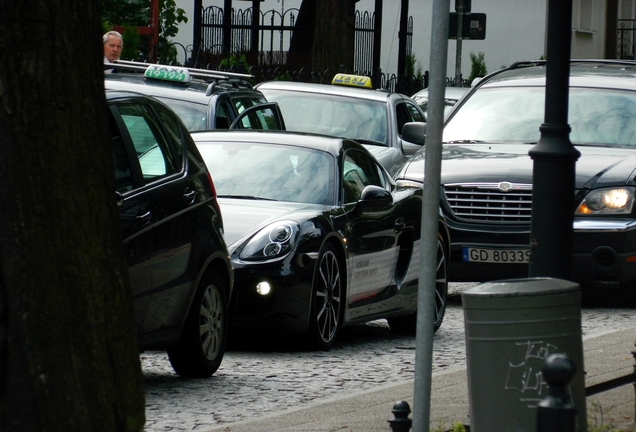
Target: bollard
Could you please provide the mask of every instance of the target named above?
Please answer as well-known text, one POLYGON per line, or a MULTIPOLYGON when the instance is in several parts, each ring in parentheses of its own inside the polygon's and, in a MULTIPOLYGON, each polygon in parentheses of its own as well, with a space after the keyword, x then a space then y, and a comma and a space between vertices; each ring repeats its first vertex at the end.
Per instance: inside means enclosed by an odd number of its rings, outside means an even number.
POLYGON ((537 404, 537 421, 536 432, 574 432, 576 427, 576 410, 568 392, 568 385, 574 377, 576 372, 576 366, 568 356, 564 354, 551 354, 546 360, 542 370, 542 374, 549 387, 548 395, 537 404))
POLYGON ((412 421, 409 417, 411 410, 409 404, 405 401, 399 401, 394 404, 392 411, 395 419, 388 420, 392 432, 409 432, 411 429, 412 421))

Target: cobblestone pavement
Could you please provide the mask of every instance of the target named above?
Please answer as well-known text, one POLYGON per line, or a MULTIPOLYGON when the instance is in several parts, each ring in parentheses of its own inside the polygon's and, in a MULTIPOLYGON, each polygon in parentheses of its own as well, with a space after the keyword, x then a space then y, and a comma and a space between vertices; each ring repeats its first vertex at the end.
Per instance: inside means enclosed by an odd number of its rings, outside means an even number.
MULTIPOLYGON (((327 352, 306 351, 287 337, 269 337, 232 344, 227 351, 221 367, 214 376, 208 379, 181 379, 173 371, 164 352, 148 352, 141 355, 146 387, 146 431, 203 431, 210 427, 239 421, 304 405, 318 400, 374 388, 386 384, 413 379, 415 366, 415 338, 393 334, 383 319, 366 324, 343 328, 336 344, 327 352)), ((453 283, 449 291, 451 296, 444 321, 434 338, 433 372, 465 365, 465 347, 463 313, 458 292, 470 285, 453 283)), ((634 309, 582 308, 582 330, 585 337, 613 330, 621 330, 634 327, 634 309)))

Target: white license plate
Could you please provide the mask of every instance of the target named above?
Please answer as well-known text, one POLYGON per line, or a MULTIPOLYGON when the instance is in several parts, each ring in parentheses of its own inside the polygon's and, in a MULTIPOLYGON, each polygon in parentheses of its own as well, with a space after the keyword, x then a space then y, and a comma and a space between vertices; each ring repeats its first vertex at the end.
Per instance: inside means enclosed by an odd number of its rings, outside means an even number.
POLYGON ((530 249, 488 249, 465 247, 463 249, 463 262, 474 262, 497 263, 505 264, 516 263, 528 263, 529 261, 530 249))

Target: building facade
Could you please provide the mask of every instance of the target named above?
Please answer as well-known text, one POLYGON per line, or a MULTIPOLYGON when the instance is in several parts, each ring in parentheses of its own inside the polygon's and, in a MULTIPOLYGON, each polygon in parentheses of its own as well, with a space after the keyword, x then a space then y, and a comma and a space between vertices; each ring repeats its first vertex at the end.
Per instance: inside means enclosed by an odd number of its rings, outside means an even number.
MULTIPOLYGON (((540 59, 545 57, 547 10, 548 0, 471 0, 471 12, 486 14, 486 35, 484 40, 462 40, 461 45, 461 56, 457 56, 458 42, 449 39, 448 52, 448 76, 453 77, 458 66, 464 78, 469 76, 471 67, 470 54, 483 52, 487 70, 491 72, 519 61, 540 59)), ((572 39, 571 58, 634 58, 634 34, 636 11, 636 0, 573 0, 572 39)), ((433 0, 409 1, 408 15, 413 18, 412 54, 416 60, 416 66, 424 71, 429 69, 433 0)), ((396 73, 398 69, 398 32, 401 6, 403 2, 399 0, 383 0, 381 55, 380 66, 385 73, 396 73)), ((173 40, 185 47, 192 46, 194 30, 193 25, 195 13, 192 0, 176 0, 177 7, 184 9, 188 18, 188 23, 182 24, 178 34, 173 40)), ((299 8, 302 0, 262 0, 260 4, 261 13, 272 10, 282 13, 290 9, 299 8)), ((376 0, 359 0, 356 6, 358 11, 373 13, 376 0)), ((252 2, 247 0, 234 0, 231 6, 235 9, 251 8, 252 2)), ((223 7, 224 0, 203 0, 203 8, 212 6, 223 7)), ((179 52, 179 61, 184 61, 185 53, 179 52)), ((450 0, 450 11, 454 11, 455 2, 450 0)))

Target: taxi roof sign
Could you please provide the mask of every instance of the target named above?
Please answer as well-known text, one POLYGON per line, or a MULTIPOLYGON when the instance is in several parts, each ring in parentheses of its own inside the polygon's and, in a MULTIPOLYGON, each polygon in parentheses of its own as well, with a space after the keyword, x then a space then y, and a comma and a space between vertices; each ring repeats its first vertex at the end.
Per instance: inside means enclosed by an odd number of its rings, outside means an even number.
POLYGON ((371 79, 366 76, 355 75, 349 74, 339 73, 335 75, 332 81, 332 85, 341 85, 346 86, 366 88, 370 89, 372 88, 371 79))
POLYGON ((191 77, 189 72, 187 69, 178 67, 154 64, 150 64, 144 72, 144 77, 152 79, 157 79, 174 82, 183 83, 187 83, 191 81, 191 77))

